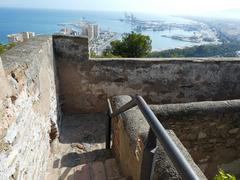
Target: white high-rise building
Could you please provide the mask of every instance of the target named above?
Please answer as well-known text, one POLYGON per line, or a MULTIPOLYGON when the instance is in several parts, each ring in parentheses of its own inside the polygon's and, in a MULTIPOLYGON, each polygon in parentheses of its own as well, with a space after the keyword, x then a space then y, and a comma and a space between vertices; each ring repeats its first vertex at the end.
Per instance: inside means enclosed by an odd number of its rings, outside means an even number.
POLYGON ((83 25, 85 26, 82 26, 82 31, 81 35, 86 36, 88 36, 88 29, 87 25, 83 25))
POLYGON ((88 36, 89 40, 93 40, 91 39, 96 38, 99 36, 99 26, 96 24, 86 24, 82 26, 82 31, 81 35, 88 36))
POLYGON ((94 28, 92 24, 89 24, 88 27, 88 36, 89 40, 92 40, 94 37, 94 28))
POLYGON ((94 26, 93 24, 94 34, 94 38, 97 38, 99 35, 99 27, 96 23, 94 26))

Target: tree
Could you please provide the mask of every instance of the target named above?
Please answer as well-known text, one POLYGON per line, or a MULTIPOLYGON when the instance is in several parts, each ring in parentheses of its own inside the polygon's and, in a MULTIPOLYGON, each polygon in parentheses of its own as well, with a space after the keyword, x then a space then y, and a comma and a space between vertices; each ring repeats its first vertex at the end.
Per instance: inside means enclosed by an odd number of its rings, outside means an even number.
POLYGON ((152 42, 149 36, 146 36, 138 33, 132 32, 130 33, 128 33, 124 34, 121 40, 116 40, 111 42, 111 46, 104 51, 103 54, 105 56, 111 54, 114 56, 129 57, 137 57, 137 58, 146 56, 150 53, 152 48, 151 43, 152 42))

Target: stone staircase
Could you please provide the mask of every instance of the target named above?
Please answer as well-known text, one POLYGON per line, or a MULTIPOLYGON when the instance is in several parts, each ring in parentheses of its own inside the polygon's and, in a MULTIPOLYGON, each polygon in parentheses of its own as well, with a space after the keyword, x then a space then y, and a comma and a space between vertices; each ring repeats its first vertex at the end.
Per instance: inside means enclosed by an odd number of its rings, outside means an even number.
POLYGON ((97 161, 90 163, 78 165, 78 166, 70 168, 71 169, 63 168, 61 170, 61 176, 57 179, 60 180, 127 180, 127 178, 124 178, 121 174, 119 169, 116 163, 115 159, 107 159, 107 160, 103 162, 101 161, 97 161))
POLYGON ((126 180, 130 178, 124 178, 119 167, 110 150, 105 149, 105 122, 106 118, 104 114, 95 113, 97 114, 91 114, 77 115, 64 117, 64 118, 60 135, 60 143, 53 142, 52 145, 53 155, 47 175, 47 180, 126 180))

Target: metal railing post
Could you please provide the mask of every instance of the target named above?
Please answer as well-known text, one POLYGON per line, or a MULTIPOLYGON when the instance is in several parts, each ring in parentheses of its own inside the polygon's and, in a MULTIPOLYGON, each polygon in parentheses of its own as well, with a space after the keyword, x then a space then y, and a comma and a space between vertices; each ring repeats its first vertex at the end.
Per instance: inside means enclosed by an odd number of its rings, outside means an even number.
POLYGON ((136 104, 137 102, 139 108, 148 122, 152 130, 162 145, 164 149, 173 163, 176 168, 183 179, 188 180, 199 180, 198 176, 196 174, 183 155, 176 145, 168 134, 165 129, 155 115, 141 96, 136 96, 136 104))
POLYGON ((111 114, 111 117, 114 117, 132 108, 136 106, 137 105, 135 99, 133 99, 121 107, 116 111, 111 114))
POLYGON ((113 113, 110 101, 111 100, 107 99, 108 108, 107 113, 106 129, 106 149, 110 149, 111 147, 111 114, 113 113))
POLYGON ((109 118, 107 122, 106 139, 106 148, 110 148, 111 138, 111 118, 112 118, 136 106, 136 104, 144 116, 150 126, 150 129, 146 145, 144 152, 141 170, 141 180, 150 178, 152 166, 153 156, 153 152, 151 155, 151 152, 156 145, 156 138, 159 140, 165 151, 173 163, 181 177, 185 180, 199 180, 199 178, 188 162, 183 155, 160 122, 145 101, 141 96, 135 96, 131 101, 119 108, 116 112, 112 112, 111 104, 109 99, 107 100, 108 104, 108 116, 109 118), (144 172, 145 169, 148 172, 144 172))

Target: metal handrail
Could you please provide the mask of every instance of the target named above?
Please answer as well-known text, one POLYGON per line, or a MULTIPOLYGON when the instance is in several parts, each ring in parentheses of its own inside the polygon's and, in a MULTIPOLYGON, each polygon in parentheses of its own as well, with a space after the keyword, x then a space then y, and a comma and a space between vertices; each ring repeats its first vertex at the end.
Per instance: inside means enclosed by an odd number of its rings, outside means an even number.
MULTIPOLYGON (((183 179, 190 180, 200 180, 199 178, 188 162, 183 155, 177 146, 171 138, 161 123, 155 115, 142 97, 137 95, 131 101, 119 108, 116 112, 112 112, 112 110, 109 111, 111 111, 110 115, 112 118, 136 106, 137 105, 140 110, 143 114, 155 135, 162 145, 164 149, 176 168, 178 172, 181 176, 183 179)), ((111 107, 110 102, 108 99, 108 103, 109 107, 111 107)))

